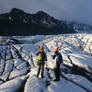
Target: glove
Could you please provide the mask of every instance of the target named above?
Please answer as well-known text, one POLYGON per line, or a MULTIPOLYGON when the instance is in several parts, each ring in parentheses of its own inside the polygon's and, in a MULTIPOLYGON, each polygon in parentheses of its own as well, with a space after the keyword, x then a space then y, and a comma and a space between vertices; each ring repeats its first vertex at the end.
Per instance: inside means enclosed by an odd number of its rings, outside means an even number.
POLYGON ((36 64, 39 65, 39 61, 37 61, 36 64))

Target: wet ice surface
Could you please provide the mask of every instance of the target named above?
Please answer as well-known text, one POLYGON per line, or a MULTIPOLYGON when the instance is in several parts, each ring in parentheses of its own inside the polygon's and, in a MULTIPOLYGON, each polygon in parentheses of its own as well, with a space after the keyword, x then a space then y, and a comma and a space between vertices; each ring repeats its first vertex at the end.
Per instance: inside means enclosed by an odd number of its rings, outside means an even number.
MULTIPOLYGON (((14 37, 9 37, 7 42, 7 39, 3 41, 2 42, 3 39, 0 39, 0 92, 62 92, 92 92, 92 39, 92 35, 84 34, 73 34, 71 35, 44 36, 38 36, 14 37), (48 68, 49 69, 45 69, 44 74, 45 72, 45 78, 41 79, 42 78, 37 79, 36 76, 38 66, 36 64, 37 59, 36 54, 37 50, 38 50, 40 45, 44 45, 48 60, 46 63, 48 68), (55 82, 50 80, 51 78, 54 79, 53 62, 52 56, 54 51, 54 47, 59 47, 59 49, 62 54, 64 63, 61 67, 61 79, 59 82, 55 82), (9 39, 17 39, 15 40, 10 40, 9 42, 9 39)), ((46 64, 45 67, 46 68, 46 64)))

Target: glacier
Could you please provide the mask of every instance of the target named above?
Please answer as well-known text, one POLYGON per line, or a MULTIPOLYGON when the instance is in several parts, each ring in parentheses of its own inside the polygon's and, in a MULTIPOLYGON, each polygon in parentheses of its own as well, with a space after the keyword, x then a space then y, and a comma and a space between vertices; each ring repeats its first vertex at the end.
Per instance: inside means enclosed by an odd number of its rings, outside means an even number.
POLYGON ((60 35, 46 35, 26 36, 4 36, 0 37, 0 92, 62 92, 92 92, 92 35, 90 34, 64 34, 60 35), (45 74, 45 78, 42 79, 38 78, 37 80, 36 75, 38 66, 36 64, 37 60, 36 53, 39 49, 40 44, 41 45, 43 45, 45 49, 47 56, 47 62, 46 62, 44 74, 45 74), (59 46, 59 50, 63 57, 63 65, 61 65, 61 77, 60 81, 57 82, 51 81, 50 76, 53 80, 54 79, 53 62, 52 56, 54 52, 54 48, 59 46))

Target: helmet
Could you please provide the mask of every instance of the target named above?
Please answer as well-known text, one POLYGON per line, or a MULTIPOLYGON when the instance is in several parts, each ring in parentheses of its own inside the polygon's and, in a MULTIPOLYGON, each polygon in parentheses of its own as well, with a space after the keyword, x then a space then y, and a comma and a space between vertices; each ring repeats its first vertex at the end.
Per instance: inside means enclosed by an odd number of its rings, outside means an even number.
POLYGON ((42 46, 40 46, 40 50, 44 50, 44 47, 42 46))
POLYGON ((58 48, 55 48, 54 51, 57 52, 58 50, 58 48))

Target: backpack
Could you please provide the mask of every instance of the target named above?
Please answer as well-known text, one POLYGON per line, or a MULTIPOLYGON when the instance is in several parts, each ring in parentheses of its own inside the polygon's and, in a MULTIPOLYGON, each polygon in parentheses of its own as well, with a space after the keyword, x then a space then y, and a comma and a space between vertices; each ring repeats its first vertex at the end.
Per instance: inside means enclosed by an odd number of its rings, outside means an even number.
POLYGON ((38 62, 39 61, 42 61, 43 59, 42 55, 41 54, 40 52, 37 57, 38 62))
POLYGON ((56 56, 57 56, 57 60, 55 60, 59 63, 62 63, 63 61, 62 56, 59 52, 56 56))

